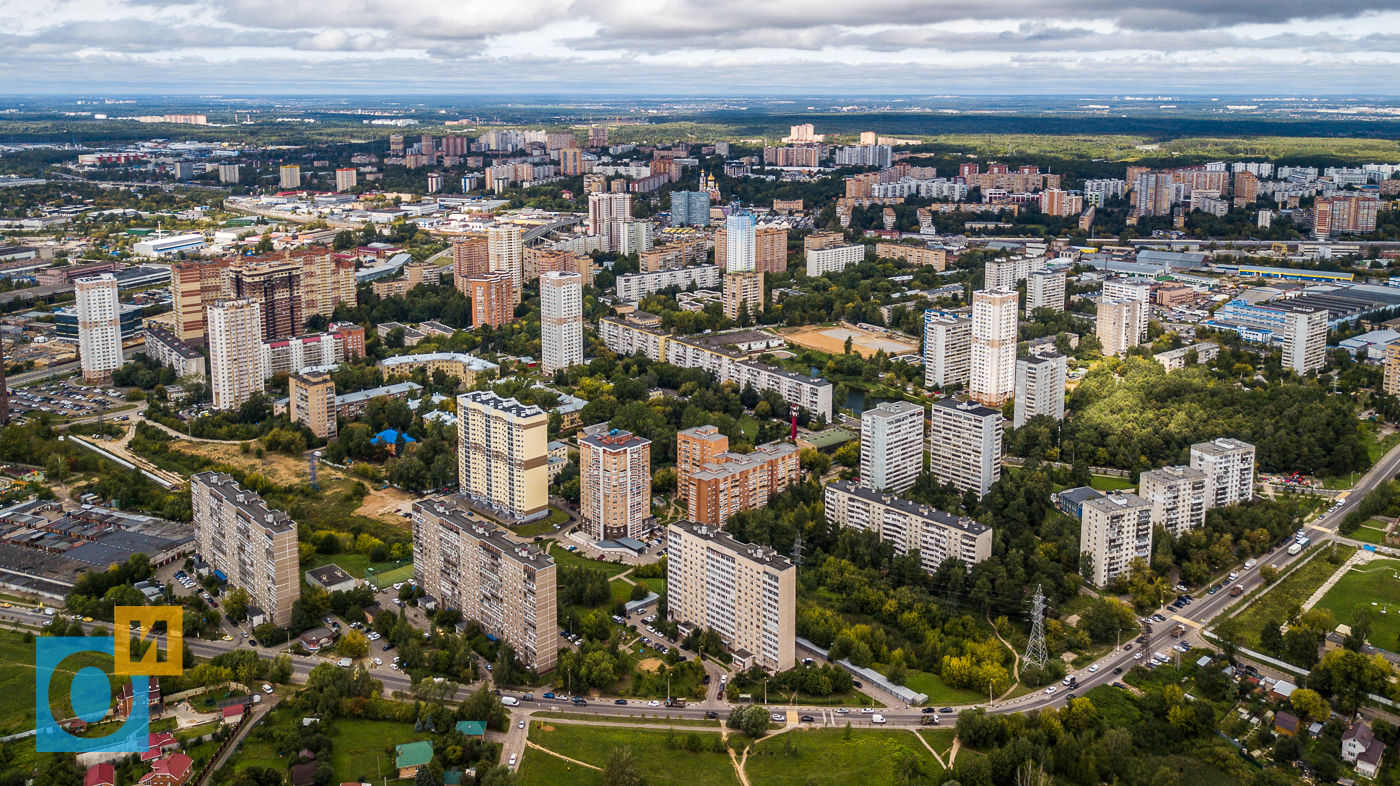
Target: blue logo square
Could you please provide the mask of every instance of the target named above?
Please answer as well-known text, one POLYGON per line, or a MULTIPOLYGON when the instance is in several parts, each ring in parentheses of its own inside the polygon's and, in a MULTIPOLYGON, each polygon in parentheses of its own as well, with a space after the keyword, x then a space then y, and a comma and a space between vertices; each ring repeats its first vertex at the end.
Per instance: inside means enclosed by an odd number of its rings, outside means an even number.
MULTIPOLYGON (((86 652, 96 652, 114 656, 114 638, 108 637, 41 637, 36 639, 36 748, 37 752, 68 753, 113 752, 120 753, 141 753, 148 749, 149 721, 149 677, 130 677, 133 691, 132 707, 128 719, 115 733, 102 737, 77 737, 60 726, 49 705, 49 695, 52 676, 70 656, 86 652)), ((100 688, 92 681, 90 672, 102 672, 91 667, 79 671, 70 689, 70 701, 77 716, 88 721, 98 720, 104 715, 111 701, 109 684, 104 676, 100 688)))

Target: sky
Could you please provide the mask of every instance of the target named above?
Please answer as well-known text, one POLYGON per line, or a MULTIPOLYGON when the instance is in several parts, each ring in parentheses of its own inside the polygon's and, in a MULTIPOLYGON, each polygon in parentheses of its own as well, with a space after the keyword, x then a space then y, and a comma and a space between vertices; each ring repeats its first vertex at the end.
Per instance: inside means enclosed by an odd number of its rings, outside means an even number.
POLYGON ((0 0, 0 92, 20 94, 120 91, 131 93, 555 95, 705 95, 1080 94, 1126 91, 1190 94, 1400 94, 1400 5, 1393 0, 767 0, 87 0, 0 0))

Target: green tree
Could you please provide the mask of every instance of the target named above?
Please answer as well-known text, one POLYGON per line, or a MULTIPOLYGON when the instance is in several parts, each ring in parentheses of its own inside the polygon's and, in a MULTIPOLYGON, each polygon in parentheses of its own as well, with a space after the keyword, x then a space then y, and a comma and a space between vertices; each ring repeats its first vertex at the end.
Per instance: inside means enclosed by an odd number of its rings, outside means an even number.
POLYGON ((223 604, 226 614, 238 623, 246 618, 249 605, 249 598, 247 593, 242 587, 236 587, 226 593, 223 604))
POLYGON ((602 781, 605 786, 646 786, 647 781, 640 773, 630 746, 615 747, 609 752, 602 771, 602 781))

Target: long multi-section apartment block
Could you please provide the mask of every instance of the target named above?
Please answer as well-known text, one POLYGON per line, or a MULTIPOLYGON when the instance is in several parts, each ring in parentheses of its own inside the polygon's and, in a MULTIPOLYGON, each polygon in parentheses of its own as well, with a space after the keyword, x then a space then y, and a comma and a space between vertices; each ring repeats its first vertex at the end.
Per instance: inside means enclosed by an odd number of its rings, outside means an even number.
POLYGON ((693 287, 702 288, 717 288, 721 281, 721 271, 717 265, 703 265, 695 267, 669 269, 618 276, 616 280, 617 295, 624 300, 635 302, 649 295, 671 287, 677 287, 683 290, 693 287))
POLYGON ((223 573, 232 584, 245 590, 250 601, 250 618, 255 621, 261 611, 268 622, 285 627, 290 623, 292 608, 300 593, 299 558, 296 523, 281 511, 270 510, 260 496, 243 488, 229 474, 205 472, 191 476, 191 486, 194 532, 199 554, 212 568, 223 573))
POLYGON ((1125 493, 1113 493, 1105 496, 1084 501, 1082 508, 1080 550, 1091 562, 1092 571, 1089 580, 1097 586, 1104 586, 1121 573, 1127 571, 1134 559, 1150 560, 1152 551, 1151 503, 1135 494, 1125 493))
POLYGON ((479 624, 484 632, 510 644, 521 662, 543 674, 556 666, 558 649, 556 567, 552 557, 531 546, 512 540, 503 529, 470 515, 444 499, 415 502, 412 508, 415 576, 420 586, 437 600, 440 608, 453 608, 479 624))
POLYGON ((1208 507, 1214 507, 1249 501, 1253 498, 1253 487, 1256 464, 1256 449, 1254 445, 1235 439, 1222 438, 1207 442, 1192 444, 1190 452, 1190 466, 1205 473, 1208 481, 1208 507))
POLYGON ((862 487, 850 481, 837 481, 825 488, 825 511, 828 521, 835 525, 876 532, 882 540, 890 541, 901 556, 917 549, 923 569, 933 573, 946 559, 957 558, 970 566, 991 557, 992 529, 969 518, 956 516, 931 507, 862 487))
POLYGON ((801 471, 798 449, 793 445, 778 442, 762 445, 749 454, 728 453, 728 440, 713 426, 702 426, 677 432, 678 494, 687 502, 689 518, 698 523, 721 526, 736 512, 765 506, 772 497, 800 480, 801 471))
POLYGON ((1151 522, 1153 526, 1162 526, 1176 537, 1204 526, 1207 501, 1208 479, 1205 472, 1188 466, 1170 466, 1141 473, 1140 478, 1139 495, 1151 503, 1151 522))
POLYGON ((539 407, 523 404, 512 398, 503 398, 490 391, 476 391, 457 396, 459 471, 460 492, 477 502, 490 506, 502 515, 517 521, 529 521, 548 515, 547 414, 539 407))
POLYGON ((757 390, 774 390, 788 403, 807 409, 814 417, 821 416, 829 422, 832 416, 832 383, 818 377, 809 377, 749 360, 747 355, 727 350, 715 342, 716 335, 705 336, 706 342, 679 337, 629 323, 622 318, 604 317, 599 320, 599 336, 609 349, 622 355, 641 354, 654 361, 665 362, 685 368, 700 368, 713 372, 720 383, 733 382, 740 387, 751 385, 757 390))
POLYGON ((668 613, 671 619, 718 631, 739 670, 756 665, 776 674, 794 666, 796 594, 796 569, 789 561, 771 548, 743 543, 713 526, 682 520, 668 526, 668 613))

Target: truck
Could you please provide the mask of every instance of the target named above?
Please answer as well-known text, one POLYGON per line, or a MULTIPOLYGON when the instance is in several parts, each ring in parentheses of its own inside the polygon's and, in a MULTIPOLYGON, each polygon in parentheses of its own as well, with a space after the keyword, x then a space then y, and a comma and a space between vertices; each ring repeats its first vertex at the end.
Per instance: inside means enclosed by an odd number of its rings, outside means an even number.
POLYGON ((1251 569, 1257 564, 1257 559, 1252 558, 1244 563, 1244 567, 1246 570, 1251 569))
POLYGON ((885 724, 887 719, 881 714, 874 714, 871 719, 872 724, 885 724))
POLYGON ((1311 543, 1311 538, 1304 536, 1296 539, 1296 544, 1303 548, 1308 547, 1311 543))
POLYGON ((519 706, 520 702, 517 698, 510 696, 502 696, 501 699, 502 704, 509 707, 519 706))
POLYGON ((1186 630, 1184 624, 1179 624, 1171 630, 1170 635, 1175 638, 1179 638, 1185 634, 1186 630))
POLYGON ((686 704, 685 700, 680 698, 673 698, 675 699, 670 699, 665 702, 665 706, 673 708, 684 708, 686 704))
POLYGON ((1302 551, 1304 545, 1300 542, 1295 542, 1289 546, 1287 553, 1291 556, 1296 555, 1302 551))
POLYGON ((1242 586, 1236 584, 1230 591, 1230 596, 1235 597, 1242 595, 1244 591, 1242 586))

